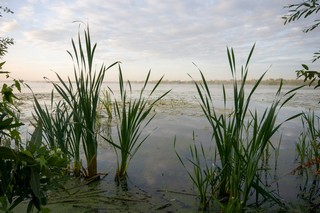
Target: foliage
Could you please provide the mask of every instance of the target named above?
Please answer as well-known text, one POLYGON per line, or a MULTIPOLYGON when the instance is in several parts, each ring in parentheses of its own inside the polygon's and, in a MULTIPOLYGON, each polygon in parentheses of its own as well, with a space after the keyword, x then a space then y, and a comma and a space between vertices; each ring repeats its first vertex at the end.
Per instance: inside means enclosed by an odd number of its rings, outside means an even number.
POLYGON ((315 81, 315 88, 318 88, 320 85, 320 72, 315 70, 311 70, 310 71, 309 66, 305 65, 307 64, 302 64, 303 69, 299 70, 296 71, 297 75, 298 79, 299 78, 303 77, 304 78, 304 82, 309 81, 309 86, 313 85, 315 81))
POLYGON ((296 149, 298 154, 299 162, 300 166, 294 171, 301 171, 306 168, 310 168, 314 166, 315 168, 314 174, 320 174, 320 125, 319 127, 320 118, 313 113, 315 112, 311 112, 305 113, 307 112, 303 113, 301 119, 302 119, 303 131, 300 136, 299 139, 299 143, 296 144, 296 149))
POLYGON ((1 11, 5 12, 6 13, 12 13, 13 14, 14 13, 10 8, 6 7, 0 6, 0 17, 2 17, 1 11))
POLYGON ((120 65, 119 66, 119 80, 121 102, 115 100, 114 107, 114 111, 115 117, 118 121, 117 126, 119 144, 118 146, 112 137, 109 139, 105 138, 108 142, 114 145, 117 155, 118 156, 118 152, 116 148, 120 148, 120 159, 118 158, 118 166, 116 174, 116 179, 117 181, 126 176, 126 172, 130 161, 148 137, 148 135, 142 139, 140 139, 142 132, 149 123, 151 122, 155 115, 151 115, 151 112, 155 104, 167 94, 171 91, 167 91, 159 97, 154 100, 150 100, 155 91, 161 82, 163 77, 155 83, 154 87, 150 90, 151 92, 144 98, 144 93, 148 84, 149 79, 150 75, 150 70, 145 80, 138 99, 131 99, 132 90, 130 81, 128 81, 129 91, 129 95, 125 86, 120 65))
POLYGON ((112 116, 112 104, 110 94, 106 89, 103 93, 103 99, 102 97, 101 102, 103 106, 103 107, 107 112, 108 118, 110 118, 111 120, 112 116))
MULTIPOLYGON (((3 143, 7 142, 11 143, 11 140, 15 140, 16 144, 21 140, 20 135, 17 129, 19 127, 24 124, 20 123, 19 116, 19 111, 15 103, 15 102, 18 98, 17 97, 14 93, 14 89, 17 89, 20 93, 21 91, 21 85, 22 81, 16 80, 14 79, 12 84, 8 85, 7 83, 3 83, 2 88, 0 94, 1 94, 0 107, 0 146, 4 144, 3 143)), ((5 62, 1 62, 3 63, 0 63, 0 74, 6 74, 6 78, 9 78, 8 72, 4 71, 2 71, 2 66, 3 66, 5 62)))
MULTIPOLYGON (((0 37, 0 58, 2 58, 7 52, 8 47, 9 45, 13 45, 14 43, 13 39, 12 38, 4 37, 0 37)), ((1 11, 5 12, 6 13, 12 13, 14 12, 7 7, 0 6, 0 17, 2 17, 1 11)))
POLYGON ((84 44, 82 43, 82 39, 80 33, 78 33, 78 40, 77 44, 72 38, 72 42, 73 54, 69 50, 68 53, 74 62, 74 72, 75 84, 70 79, 69 77, 67 83, 57 74, 56 74, 60 83, 51 82, 58 93, 63 99, 72 112, 73 112, 71 126, 70 125, 71 133, 70 145, 75 157, 75 173, 78 173, 80 165, 80 144, 82 143, 87 162, 89 177, 94 177, 97 173, 97 145, 98 147, 97 139, 96 120, 99 112, 97 111, 101 86, 103 82, 106 71, 118 62, 114 63, 107 68, 103 63, 99 70, 95 72, 93 65, 94 54, 97 46, 95 43, 92 47, 89 26, 87 28, 84 32, 84 44))
MULTIPOLYGON (((0 111, 0 211, 11 211, 20 203, 26 199, 30 199, 27 212, 31 212, 34 206, 39 210, 46 210, 41 206, 46 204, 46 192, 48 185, 57 174, 61 175, 61 168, 64 168, 68 163, 68 159, 57 149, 52 151, 42 144, 42 140, 41 123, 38 123, 30 140, 24 148, 21 143, 20 133, 17 128, 24 124, 20 123, 19 114, 20 112, 16 104, 17 97, 14 93, 15 89, 21 92, 21 81, 13 79, 13 83, 10 85, 4 83, 1 90, 0 111), (15 149, 10 148, 13 140, 15 143, 15 149)), ((8 72, 1 71, 1 74, 6 74, 9 79, 8 72)), ((0 71, 4 63, 1 63, 0 71)))
POLYGON ((34 96, 34 109, 35 113, 33 116, 36 122, 37 123, 41 123, 42 125, 44 137, 47 143, 47 146, 53 148, 59 148, 67 155, 71 154, 72 158, 74 155, 73 150, 70 151, 68 142, 70 139, 70 134, 69 136, 70 129, 69 127, 72 114, 64 101, 60 101, 53 103, 54 94, 52 90, 51 97, 51 105, 49 109, 47 105, 41 106, 35 95, 34 96))
POLYGON ((7 48, 8 50, 9 45, 13 45, 14 43, 13 39, 11 38, 7 38, 9 37, 4 38, 0 37, 0 58, 2 58, 7 52, 7 48))
MULTIPOLYGON (((301 18, 306 18, 310 16, 314 15, 318 13, 320 9, 320 5, 318 0, 304 0, 303 2, 299 3, 291 4, 287 6, 284 7, 288 9, 289 9, 289 14, 286 15, 281 18, 283 18, 285 22, 283 23, 286 24, 295 21, 299 20, 301 18)), ((320 25, 320 21, 319 19, 315 19, 313 24, 310 26, 304 29, 304 33, 305 31, 306 33, 313 30, 319 26, 320 25)))
POLYGON ((320 125, 319 127, 320 118, 312 111, 302 113, 301 119, 303 128, 301 135, 300 133, 299 141, 296 145, 296 147, 298 166, 290 173, 293 174, 299 173, 299 179, 301 179, 301 183, 296 187, 300 189, 300 193, 296 196, 300 199, 304 201, 303 206, 308 212, 317 212, 317 209, 319 209, 320 202, 319 198, 320 192, 320 183, 319 179, 320 169, 320 125))
POLYGON ((20 150, 15 150, 8 147, 0 146, 0 175, 1 179, 0 184, 0 201, 1 205, 0 209, 4 211, 9 211, 15 208, 20 203, 26 199, 29 199, 29 202, 27 212, 31 212, 34 206, 40 211, 41 210, 46 211, 43 207, 47 201, 46 191, 54 178, 61 176, 62 172, 61 168, 65 168, 68 163, 66 156, 62 153, 60 149, 52 150, 48 149, 47 147, 42 145, 42 128, 40 123, 36 128, 30 140, 27 144, 26 148, 20 147, 20 150))
MULTIPOLYGON (((180 162, 186 170, 190 178, 198 191, 200 199, 200 209, 205 210, 208 206, 208 204, 217 184, 218 184, 219 175, 219 168, 215 167, 213 163, 209 164, 208 159, 206 156, 203 146, 200 144, 201 151, 198 151, 198 147, 195 143, 194 145, 189 147, 190 155, 191 153, 191 158, 187 159, 190 164, 191 162, 192 170, 193 171, 189 171, 186 164, 176 150, 175 151, 178 158, 180 162), (211 190, 211 196, 210 193, 210 188, 211 190)), ((174 148, 176 144, 176 137, 174 143, 174 148)))
MULTIPOLYGON (((14 88, 21 92, 21 85, 22 81, 19 81, 13 78, 13 82, 10 86, 6 83, 3 83, 0 94, 1 94, 0 107, 0 146, 5 141, 10 143, 11 139, 13 139, 17 142, 20 141, 20 135, 17 128, 23 124, 19 120, 19 111, 14 102, 18 99, 14 94, 14 88)), ((0 59, 7 53, 8 46, 13 44, 13 40, 8 38, 4 38, 0 37, 0 59)), ((9 77, 9 72, 3 70, 3 65, 4 67, 5 62, 0 62, 0 75, 6 75, 7 80, 9 77)), ((13 12, 9 8, 0 6, 0 11, 7 12, 13 12)), ((0 15, 1 18, 1 12, 0 15)))
MULTIPOLYGON (((317 15, 320 10, 320 7, 319 0, 304 0, 303 2, 299 3, 291 4, 285 7, 289 10, 289 14, 286 15, 282 17, 284 20, 284 24, 299 20, 301 18, 306 18, 311 17, 317 15)), ((319 71, 313 70, 309 70, 308 66, 304 64, 302 64, 303 69, 295 71, 297 72, 297 78, 304 77, 304 81, 310 80, 310 82, 309 86, 315 81, 317 81, 316 88, 320 86, 320 75, 319 71)), ((312 25, 304 29, 303 32, 307 33, 314 30, 315 29, 320 25, 320 19, 315 19, 312 25)), ((320 51, 316 51, 318 52, 315 52, 313 58, 312 63, 320 59, 320 51)))
MULTIPOLYGON (((238 211, 243 211, 247 204, 253 188, 256 195, 256 202, 259 206, 259 195, 264 199, 261 200, 269 199, 281 205, 281 202, 276 195, 266 189, 261 182, 258 171, 258 164, 262 157, 269 143, 272 147, 271 138, 278 130, 283 123, 277 124, 276 119, 280 109, 294 96, 294 91, 300 88, 299 87, 287 92, 281 98, 282 83, 279 87, 272 105, 265 110, 262 115, 258 115, 257 110, 251 111, 250 106, 251 98, 258 87, 265 74, 265 72, 254 85, 248 95, 245 94, 247 90, 245 86, 248 73, 248 65, 254 49, 253 45, 245 66, 241 68, 241 78, 240 83, 237 79, 237 75, 235 57, 233 49, 228 49, 228 56, 231 72, 233 79, 233 111, 229 114, 226 113, 220 114, 214 106, 214 101, 203 73, 199 70, 202 78, 202 82, 194 82, 197 89, 200 100, 200 105, 212 129, 212 137, 214 140, 218 161, 213 163, 218 167, 217 173, 212 173, 211 168, 206 172, 212 180, 213 186, 217 188, 211 191, 218 191, 218 199, 227 203, 224 208, 227 212, 238 211), (216 184, 216 180, 219 180, 219 184, 216 184)), ((224 107, 227 113, 227 99, 224 85, 223 87, 224 107)), ((300 115, 296 115, 286 120, 292 119, 300 115)), ((200 174, 199 171, 195 170, 195 175, 200 174)), ((193 160, 192 164, 197 165, 193 160)), ((209 169, 205 166, 204 170, 209 169)))

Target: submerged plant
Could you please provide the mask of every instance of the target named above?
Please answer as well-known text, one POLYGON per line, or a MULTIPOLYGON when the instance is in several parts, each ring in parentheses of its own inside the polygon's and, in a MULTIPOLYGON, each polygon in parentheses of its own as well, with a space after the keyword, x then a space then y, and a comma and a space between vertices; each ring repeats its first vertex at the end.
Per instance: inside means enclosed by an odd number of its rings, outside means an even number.
MULTIPOLYGON (((242 211, 246 206, 253 188, 255 190, 256 198, 256 202, 259 202, 259 195, 266 199, 270 199, 281 205, 280 200, 271 192, 267 191, 263 185, 258 174, 259 162, 269 144, 272 146, 270 139, 283 123, 277 124, 276 119, 279 111, 294 95, 294 91, 300 88, 299 87, 289 91, 281 97, 282 82, 280 85, 273 102, 260 116, 256 110, 250 109, 251 98, 258 87, 265 74, 265 72, 253 86, 247 96, 245 87, 248 74, 248 65, 254 49, 253 45, 244 68, 241 66, 241 77, 239 82, 237 76, 235 57, 233 49, 228 49, 228 56, 231 72, 233 79, 233 104, 232 113, 229 114, 225 113, 221 114, 215 109, 214 100, 206 80, 200 69, 199 70, 202 78, 202 82, 194 81, 200 100, 200 105, 204 114, 212 128, 212 137, 214 141, 217 152, 217 159, 220 159, 215 164, 220 168, 220 174, 218 188, 217 187, 219 200, 227 200, 226 211, 242 211)), ((225 111, 227 113, 227 100, 225 87, 223 86, 223 99, 225 111)), ((296 115, 287 119, 288 120, 298 117, 296 115)))
POLYGON ((72 41, 73 53, 68 52, 74 62, 74 76, 75 82, 73 83, 69 77, 67 83, 56 73, 59 83, 52 82, 57 92, 61 95, 63 99, 68 105, 73 112, 72 121, 72 125, 70 126, 71 134, 70 146, 75 154, 75 173, 77 174, 81 168, 80 153, 80 147, 81 141, 87 162, 88 174, 90 178, 97 174, 97 134, 96 123, 98 112, 99 95, 106 71, 118 62, 112 64, 107 68, 103 63, 98 71, 96 71, 93 66, 94 55, 97 44, 92 45, 88 25, 87 28, 84 32, 84 45, 79 32, 77 45, 73 38, 72 41))
POLYGON ((128 81, 129 91, 128 91, 124 82, 120 65, 119 66, 119 77, 120 95, 121 101, 115 100, 114 107, 114 113, 117 120, 118 143, 116 143, 112 137, 110 139, 104 138, 109 142, 114 145, 118 158, 118 166, 116 174, 115 180, 118 181, 125 178, 128 166, 130 161, 148 137, 148 135, 143 138, 140 137, 143 131, 147 125, 151 122, 155 115, 156 114, 151 114, 153 108, 155 104, 167 94, 171 91, 167 91, 159 97, 151 101, 152 96, 162 80, 163 76, 159 81, 158 80, 148 95, 145 96, 144 93, 146 90, 151 72, 149 72, 144 82, 143 86, 137 99, 133 99, 131 96, 132 94, 132 90, 130 81, 128 81))

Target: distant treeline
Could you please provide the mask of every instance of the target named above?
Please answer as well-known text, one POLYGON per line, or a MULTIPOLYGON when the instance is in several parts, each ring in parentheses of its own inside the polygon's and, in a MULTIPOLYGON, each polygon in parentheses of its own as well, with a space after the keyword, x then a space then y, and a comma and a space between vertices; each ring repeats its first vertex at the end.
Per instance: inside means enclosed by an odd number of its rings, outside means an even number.
MULTIPOLYGON (((284 85, 301 85, 306 84, 309 82, 305 82, 301 79, 276 79, 271 78, 269 79, 264 80, 259 84, 266 85, 279 85, 281 81, 282 80, 284 85)), ((210 84, 232 84, 233 82, 233 80, 229 79, 231 80, 208 80, 207 83, 210 84)), ((162 83, 173 84, 189 84, 194 82, 192 81, 179 81, 163 80, 162 83)), ((259 80, 255 79, 251 79, 253 80, 247 80, 246 83, 249 84, 254 84, 259 80)), ((140 81, 132 81, 137 83, 140 81)), ((241 82, 239 79, 238 82, 241 82)), ((200 79, 199 81, 196 82, 200 82, 200 79)))
MULTIPOLYGON (((275 79, 272 78, 264 80, 259 84, 266 85, 279 85, 281 80, 282 80, 284 85, 300 85, 307 84, 310 82, 305 82, 301 79, 275 79)), ((171 80, 163 80, 162 83, 167 84, 191 84, 194 82, 192 81, 191 81, 171 80)), ((210 84, 232 84, 233 82, 233 80, 229 79, 231 80, 207 80, 207 83, 210 84)), ((248 84, 255 84, 257 81, 257 79, 252 79, 245 82, 248 84)), ((43 82, 49 83, 51 82, 43 81, 29 81, 31 82, 40 83, 45 83, 43 82)), ((131 81, 131 83, 143 83, 143 81, 131 81)), ((107 81, 104 83, 117 83, 117 81, 107 81)), ((0 84, 1 83, 7 82, 7 80, 0 80, 0 84)), ((156 81, 152 81, 151 79, 150 83, 156 83, 156 81)), ((196 81, 199 82, 200 82, 200 80, 196 81)), ((238 82, 241 82, 239 79, 238 82)), ((316 84, 315 82, 314 85, 316 84)))

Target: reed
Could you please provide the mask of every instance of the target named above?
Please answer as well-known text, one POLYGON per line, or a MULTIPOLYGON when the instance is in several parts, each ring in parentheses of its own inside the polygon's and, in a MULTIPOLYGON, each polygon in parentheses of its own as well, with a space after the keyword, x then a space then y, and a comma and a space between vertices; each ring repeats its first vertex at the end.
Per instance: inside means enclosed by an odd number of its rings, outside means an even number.
POLYGON ((81 164, 79 152, 81 141, 87 162, 88 174, 90 178, 97 174, 97 147, 98 145, 97 140, 96 121, 98 113, 97 107, 98 109, 99 97, 102 83, 103 83, 106 71, 118 62, 112 64, 107 68, 103 63, 100 68, 96 71, 93 66, 94 56, 97 44, 92 45, 89 29, 88 25, 85 31, 84 29, 84 43, 79 32, 78 34, 78 40, 76 43, 72 38, 72 44, 73 52, 68 51, 68 53, 71 57, 74 63, 74 76, 75 82, 70 81, 70 77, 66 83, 57 73, 56 75, 58 79, 58 83, 52 82, 56 90, 71 109, 73 113, 71 129, 71 143, 70 145, 75 153, 75 169, 78 170, 81 164))
MULTIPOLYGON (((256 193, 257 203, 260 195, 265 199, 270 199, 281 205, 281 202, 276 195, 268 191, 263 185, 258 174, 258 165, 269 143, 272 147, 271 140, 272 136, 278 131, 283 122, 279 123, 276 122, 277 115, 280 109, 294 96, 295 92, 299 87, 289 91, 282 96, 282 84, 281 82, 273 103, 263 111, 262 115, 258 115, 258 111, 250 109, 250 103, 252 97, 262 80, 266 72, 262 75, 247 94, 246 84, 248 73, 248 66, 254 49, 254 45, 250 52, 245 65, 241 67, 240 80, 238 82, 235 56, 232 48, 227 50, 230 68, 233 80, 233 111, 229 114, 225 113, 221 114, 216 110, 213 97, 202 71, 198 68, 203 82, 198 82, 194 80, 195 85, 198 92, 200 105, 204 114, 212 128, 212 137, 216 148, 219 161, 215 163, 220 169, 220 183, 218 189, 218 196, 220 200, 227 200, 227 205, 224 205, 226 211, 243 211, 247 204, 252 190, 256 193)), ((225 88, 223 84, 223 99, 225 111, 227 113, 227 100, 225 88)), ((288 118, 285 122, 300 115, 295 116, 288 118)))
POLYGON ((112 117, 112 105, 111 96, 110 94, 106 89, 103 93, 103 99, 102 97, 101 102, 103 106, 103 107, 106 111, 109 119, 113 118, 112 117))
POLYGON ((319 117, 315 115, 313 111, 308 111, 310 112, 304 112, 301 117, 301 118, 303 129, 302 133, 300 134, 299 141, 296 145, 296 149, 300 163, 301 169, 304 168, 309 168, 314 166, 317 174, 320 170, 319 171, 320 165, 320 147, 319 143, 320 133, 320 124, 319 126, 320 119, 319 117))
MULTIPOLYGON (((199 210, 206 210, 208 206, 211 197, 214 191, 211 191, 216 184, 218 184, 218 180, 219 176, 216 174, 219 172, 217 167, 214 167, 214 164, 210 163, 210 162, 206 156, 203 146, 200 143, 200 152, 197 146, 197 144, 190 145, 189 150, 191 157, 186 160, 191 164, 192 170, 190 171, 188 167, 175 148, 175 152, 179 160, 182 165, 186 170, 192 182, 198 191, 200 200, 200 205, 199 210)), ((176 137, 174 140, 174 147, 176 147, 176 137)))
POLYGON ((126 177, 126 173, 130 162, 141 146, 145 142, 149 135, 142 138, 142 133, 148 124, 153 120, 155 113, 152 116, 152 110, 155 104, 171 91, 170 90, 153 100, 153 95, 163 78, 156 82, 154 86, 147 95, 144 95, 149 79, 151 71, 149 71, 142 87, 138 98, 134 99, 131 97, 132 93, 132 89, 130 81, 128 81, 127 85, 130 89, 128 90, 124 81, 120 64, 119 66, 119 75, 120 101, 114 100, 114 113, 117 120, 117 129, 118 143, 116 143, 112 137, 108 138, 105 138, 109 143, 114 145, 118 160, 117 170, 115 180, 118 181, 126 177))
POLYGON ((47 105, 41 106, 38 100, 34 94, 34 112, 33 116, 36 122, 35 127, 37 123, 41 123, 43 135, 46 142, 48 146, 52 149, 56 148, 60 148, 64 153, 73 157, 75 153, 70 152, 68 143, 69 139, 69 126, 72 115, 65 102, 61 101, 54 103, 54 93, 52 90, 51 97, 51 103, 49 108, 47 105))

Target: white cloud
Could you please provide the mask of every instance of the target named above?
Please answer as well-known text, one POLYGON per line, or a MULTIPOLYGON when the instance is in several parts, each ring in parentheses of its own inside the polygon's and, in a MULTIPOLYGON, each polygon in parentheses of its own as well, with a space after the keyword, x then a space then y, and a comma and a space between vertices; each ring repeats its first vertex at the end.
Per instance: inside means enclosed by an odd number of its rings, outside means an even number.
POLYGON ((10 21, 4 22, 3 22, 0 28, 0 32, 4 34, 5 34, 16 29, 18 26, 18 24, 16 20, 15 19, 10 21))
POLYGON ((16 13, 18 18, 22 21, 24 22, 29 21, 31 21, 35 14, 34 12, 34 8, 32 4, 29 4, 29 5, 21 7, 16 13))
MULTIPOLYGON (((92 40, 98 42, 97 57, 102 60, 109 59, 121 60, 125 63, 135 63, 134 67, 138 67, 147 62, 150 67, 161 64, 161 71, 168 72, 172 69, 169 65, 179 69, 178 61, 182 69, 176 72, 186 75, 184 71, 190 64, 190 69, 194 69, 190 62, 200 62, 206 65, 221 67, 226 64, 226 46, 234 46, 241 58, 245 58, 253 43, 257 41, 257 48, 254 59, 256 63, 275 64, 295 60, 299 55, 305 57, 306 53, 310 51, 310 57, 315 50, 311 50, 317 40, 317 35, 313 33, 306 35, 301 32, 304 22, 295 23, 284 26, 281 17, 287 11, 282 9, 289 1, 278 1, 274 0, 266 1, 232 0, 228 1, 218 0, 191 0, 187 1, 151 0, 131 0, 127 1, 111 0, 107 2, 102 0, 52 1, 34 0, 21 5, 16 14, 18 23, 8 22, 5 29, 10 30, 18 25, 22 28, 20 34, 24 36, 24 40, 19 41, 24 44, 39 46, 50 51, 60 51, 64 55, 64 49, 70 49, 70 37, 77 37, 78 25, 71 22, 78 20, 90 25, 92 40)), ((179 76, 175 72, 174 76, 179 76)))

